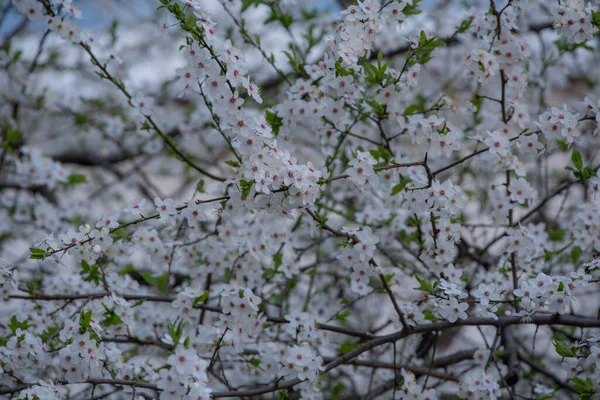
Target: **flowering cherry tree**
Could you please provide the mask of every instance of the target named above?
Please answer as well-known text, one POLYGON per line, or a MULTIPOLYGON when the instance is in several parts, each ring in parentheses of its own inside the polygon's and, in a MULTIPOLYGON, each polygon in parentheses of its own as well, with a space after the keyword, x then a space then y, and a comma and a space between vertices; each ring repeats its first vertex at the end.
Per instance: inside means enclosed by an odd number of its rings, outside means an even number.
POLYGON ((199 399, 224 398, 305 399, 507 399, 594 398, 600 394, 600 199, 600 138, 599 42, 600 10, 580 0, 519 0, 457 1, 382 0, 338 1, 339 11, 314 11, 298 0, 148 0, 157 13, 123 27, 115 22, 107 31, 84 31, 86 17, 77 0, 6 0, 0 3, 0 28, 9 14, 16 25, 0 31, 0 295, 0 399, 199 399))

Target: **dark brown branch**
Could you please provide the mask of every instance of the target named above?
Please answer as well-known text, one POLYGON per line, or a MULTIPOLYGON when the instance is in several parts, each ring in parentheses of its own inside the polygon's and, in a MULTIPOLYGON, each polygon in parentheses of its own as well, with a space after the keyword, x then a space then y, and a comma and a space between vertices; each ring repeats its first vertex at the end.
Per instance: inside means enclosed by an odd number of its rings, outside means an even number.
MULTIPOLYGON (((428 367, 418 366, 406 364, 398 363, 395 365, 392 363, 388 363, 375 360, 352 360, 345 363, 347 365, 351 365, 385 369, 394 369, 398 370, 405 369, 415 373, 415 375, 429 375, 433 377, 445 380, 457 382, 460 378, 454 375, 433 370, 430 372, 428 367)), ((335 358, 329 357, 324 357, 324 361, 331 362, 335 360, 335 358)))
MULTIPOLYGON (((561 325, 585 327, 600 327, 600 319, 588 317, 573 316, 567 315, 562 316, 554 315, 535 315, 527 322, 522 322, 522 317, 518 316, 513 316, 501 317, 497 319, 476 317, 460 320, 455 323, 446 322, 418 325, 414 327, 409 331, 403 330, 388 335, 375 338, 358 346, 357 348, 325 365, 323 371, 325 373, 332 369, 344 364, 363 353, 381 345, 399 340, 414 334, 445 330, 460 326, 494 326, 499 327, 524 324, 545 325, 561 325)), ((212 393, 214 398, 222 398, 252 396, 273 392, 279 390, 291 388, 302 381, 296 378, 288 381, 254 389, 226 392, 216 392, 212 393)))
POLYGON ((519 360, 527 365, 533 370, 549 378, 556 384, 561 388, 573 393, 576 393, 574 389, 570 385, 566 383, 551 372, 540 366, 532 362, 526 357, 519 353, 518 358, 519 360))
MULTIPOLYGON (((108 295, 104 292, 99 293, 83 294, 66 294, 46 295, 42 294, 26 295, 11 295, 10 298, 37 301, 64 301, 101 299, 108 295)), ((364 339, 370 339, 376 336, 366 332, 358 331, 322 323, 316 323, 315 326, 319 329, 333 332, 364 339)), ((166 296, 142 295, 120 294, 119 296, 129 301, 136 301, 140 300, 145 301, 170 303, 174 301, 176 297, 166 296)), ((196 304, 193 308, 211 312, 222 313, 222 308, 205 304, 196 304)), ((284 318, 272 317, 268 317, 267 321, 271 323, 285 324, 290 322, 284 318)))
MULTIPOLYGON (((284 81, 278 76, 274 76, 260 83, 261 88, 266 91, 276 88, 284 81)), ((407 44, 385 52, 383 54, 383 58, 389 59, 406 53, 410 50, 410 46, 407 42, 407 44)), ((551 23, 543 23, 530 26, 527 32, 532 32, 536 33, 553 27, 551 23)), ((461 44, 461 41, 454 35, 442 39, 448 47, 461 44)), ((376 60, 380 50, 375 49, 370 52, 369 59, 372 61, 376 60)))
MULTIPOLYGON (((557 325, 574 326, 587 328, 592 327, 600 327, 600 319, 589 317, 566 315, 542 314, 544 315, 534 315, 525 321, 521 316, 508 316, 495 319, 490 318, 474 317, 452 323, 448 322, 440 322, 415 326, 409 331, 404 329, 388 335, 376 337, 360 345, 355 349, 335 359, 324 366, 322 374, 339 366, 347 363, 358 356, 376 347, 399 340, 414 334, 446 330, 461 326, 490 326, 503 327, 507 326, 531 324, 539 326, 548 325, 557 325)), ((284 382, 253 389, 212 393, 213 398, 245 397, 259 395, 284 389, 288 389, 302 382, 299 378, 295 378, 284 382)), ((156 386, 148 383, 115 379, 88 379, 86 383, 102 384, 127 385, 159 390, 156 386)), ((14 393, 29 387, 34 384, 30 384, 26 386, 0 390, 0 394, 14 393)))

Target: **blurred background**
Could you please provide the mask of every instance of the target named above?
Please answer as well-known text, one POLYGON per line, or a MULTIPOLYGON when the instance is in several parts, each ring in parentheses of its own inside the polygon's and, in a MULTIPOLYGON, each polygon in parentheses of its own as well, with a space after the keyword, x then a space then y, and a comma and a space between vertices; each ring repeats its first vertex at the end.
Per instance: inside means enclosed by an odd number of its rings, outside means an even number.
MULTIPOLYGON (((156 20, 157 25, 164 13, 158 12, 157 9, 160 4, 158 0, 118 0, 114 1, 92 0, 75 0, 74 3, 81 8, 83 15, 80 25, 86 29, 106 29, 115 21, 121 24, 132 23, 141 20, 156 20)), ((17 27, 23 19, 22 14, 18 13, 13 7, 9 7, 13 0, 0 0, 1 5, 0 18, 4 18, 4 23, 0 25, 0 35, 5 35, 17 27)), ((337 13, 342 9, 342 4, 350 2, 346 0, 303 0, 299 2, 304 9, 315 9, 326 12, 337 13)), ((27 29, 34 31, 41 31, 45 24, 39 21, 29 23, 27 29)), ((214 5, 215 0, 207 0, 206 5, 214 5)))

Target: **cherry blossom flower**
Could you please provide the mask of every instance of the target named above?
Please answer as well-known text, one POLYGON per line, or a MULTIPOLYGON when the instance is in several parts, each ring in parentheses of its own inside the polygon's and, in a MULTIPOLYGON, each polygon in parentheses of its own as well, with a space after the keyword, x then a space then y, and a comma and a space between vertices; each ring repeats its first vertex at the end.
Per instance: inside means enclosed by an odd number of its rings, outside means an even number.
POLYGON ((449 301, 448 303, 440 306, 439 312, 442 317, 453 323, 460 319, 467 319, 467 313, 465 312, 468 308, 468 303, 459 303, 457 299, 453 297, 449 301))

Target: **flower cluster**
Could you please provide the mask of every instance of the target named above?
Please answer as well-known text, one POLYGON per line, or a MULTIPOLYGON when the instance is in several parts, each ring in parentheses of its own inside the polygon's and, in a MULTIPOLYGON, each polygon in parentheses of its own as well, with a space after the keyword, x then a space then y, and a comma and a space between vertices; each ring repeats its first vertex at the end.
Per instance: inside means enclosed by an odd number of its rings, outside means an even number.
POLYGON ((337 257, 345 266, 352 269, 351 284, 352 290, 357 293, 363 295, 368 293, 373 290, 369 286, 369 278, 375 273, 375 269, 371 266, 371 261, 375 251, 377 243, 379 243, 379 239, 373 233, 370 227, 367 226, 358 231, 350 229, 346 229, 346 233, 356 236, 356 243, 347 245, 337 257))
POLYGON ((16 172, 21 182, 25 185, 47 186, 53 188, 60 183, 67 183, 69 178, 68 170, 59 163, 48 157, 43 156, 39 149, 31 149, 25 148, 21 150, 25 156, 22 160, 17 160, 16 165, 16 172))
POLYGON ((484 398, 493 399, 497 399, 501 397, 501 389, 497 378, 491 373, 487 373, 482 367, 469 372, 461 382, 458 394, 460 398, 467 399, 484 398))
POLYGON ((408 370, 402 369, 401 374, 403 379, 401 388, 399 391, 399 399, 405 400, 412 399, 427 399, 434 400, 438 398, 435 390, 431 389, 424 390, 421 384, 417 380, 414 374, 408 370))
POLYGON ((279 376, 293 378, 297 378, 303 381, 306 380, 312 383, 316 380, 322 370, 323 359, 317 355, 313 349, 309 346, 304 345, 302 346, 294 346, 286 349, 286 354, 282 359, 283 366, 279 372, 279 376))
POLYGON ((223 302, 223 314, 221 314, 219 324, 226 328, 226 332, 230 333, 224 337, 230 339, 236 349, 241 349, 245 342, 259 334, 262 328, 262 324, 266 318, 259 312, 258 307, 262 301, 258 296, 255 296, 250 288, 235 284, 224 285, 221 295, 223 302))
POLYGON ((532 224, 522 225, 518 228, 512 228, 507 231, 507 235, 505 251, 508 253, 514 253, 525 262, 530 262, 544 256, 548 240, 548 233, 544 230, 545 226, 541 224, 536 225, 532 224))
POLYGON ((0 259, 0 294, 3 299, 8 299, 9 295, 17 289, 19 281, 18 270, 13 268, 9 265, 2 259, 0 259))
POLYGON ((535 310, 561 314, 565 313, 578 289, 587 287, 592 277, 583 270, 572 272, 570 277, 560 276, 550 276, 541 272, 534 278, 526 280, 521 280, 519 288, 514 290, 514 295, 520 299, 520 304, 527 309, 532 311, 535 310))
POLYGON ((357 157, 349 162, 351 166, 347 171, 349 178, 356 186, 362 190, 366 187, 377 183, 377 177, 373 168, 373 167, 377 162, 370 153, 366 152, 357 151, 357 157))
POLYGON ((399 21, 403 20, 404 14, 401 12, 406 3, 404 2, 387 2, 393 4, 386 13, 380 13, 377 1, 371 0, 359 1, 358 5, 351 6, 341 12, 343 19, 338 25, 335 38, 329 42, 330 50, 344 61, 347 65, 355 65, 364 54, 369 51, 378 31, 386 17, 391 14, 399 21))
POLYGON ((34 378, 41 369, 45 368, 49 360, 46 347, 40 338, 32 332, 24 331, 20 328, 16 328, 11 334, 6 343, 0 350, 0 364, 2 364, 5 375, 9 381, 29 381, 34 378))
POLYGON ((164 368, 159 371, 158 375, 157 386, 165 392, 167 396, 174 398, 180 398, 187 394, 194 399, 209 399, 211 390, 206 385, 208 378, 206 372, 208 365, 207 361, 199 358, 193 349, 188 349, 180 345, 175 348, 174 353, 166 359, 169 368, 164 368))
POLYGON ((46 381, 40 381, 39 385, 35 385, 20 392, 19 393, 17 399, 20 400, 37 398, 41 400, 54 400, 61 399, 61 400, 66 398, 66 389, 60 385, 56 384, 51 380, 46 381))
POLYGON ((295 312, 284 316, 286 320, 291 323, 285 325, 286 331, 293 337, 297 337, 297 340, 301 341, 314 342, 322 338, 321 332, 317 329, 315 320, 308 312, 295 312))
POLYGON ((76 332, 66 332, 64 336, 66 341, 72 341, 72 343, 62 348, 59 353, 62 364, 66 369, 64 373, 65 380, 69 382, 83 382, 90 376, 97 376, 100 372, 102 368, 102 359, 100 351, 95 340, 91 339, 89 331, 83 334, 76 332))
POLYGON ((598 27, 592 24, 593 14, 598 12, 597 7, 593 7, 590 3, 586 8, 584 0, 571 0, 561 3, 555 7, 553 13, 554 23, 553 25, 555 29, 559 30, 562 38, 569 43, 573 43, 577 44, 582 43, 592 38, 598 27))
POLYGON ((570 225, 571 234, 576 245, 585 250, 592 249, 596 251, 600 251, 600 241, 598 238, 598 233, 600 233, 600 206, 594 205, 585 205, 581 204, 578 208, 570 225))
POLYGON ((360 0, 338 11, 308 10, 301 0, 253 1, 158 0, 159 30, 152 19, 138 19, 134 27, 118 17, 107 32, 82 31, 82 12, 72 0, 13 0, 0 10, 0 84, 2 91, 0 110, 0 301, 0 397, 20 399, 71 398, 197 399, 293 396, 303 399, 390 397, 432 399, 452 394, 462 398, 540 397, 597 396, 600 364, 596 285, 600 280, 600 181, 595 150, 599 147, 600 103, 593 79, 599 53, 595 40, 600 11, 580 1, 493 1, 484 7, 471 7, 455 0, 440 8, 415 0, 360 0), (557 385, 554 370, 561 367, 570 380, 557 385), (23 21, 6 30, 15 9, 23 21))
POLYGON ((578 113, 571 113, 566 105, 562 108, 552 107, 551 112, 547 111, 539 116, 539 122, 536 123, 548 141, 553 142, 557 140, 564 140, 568 145, 575 143, 581 135, 581 132, 578 127, 579 115, 578 113))

